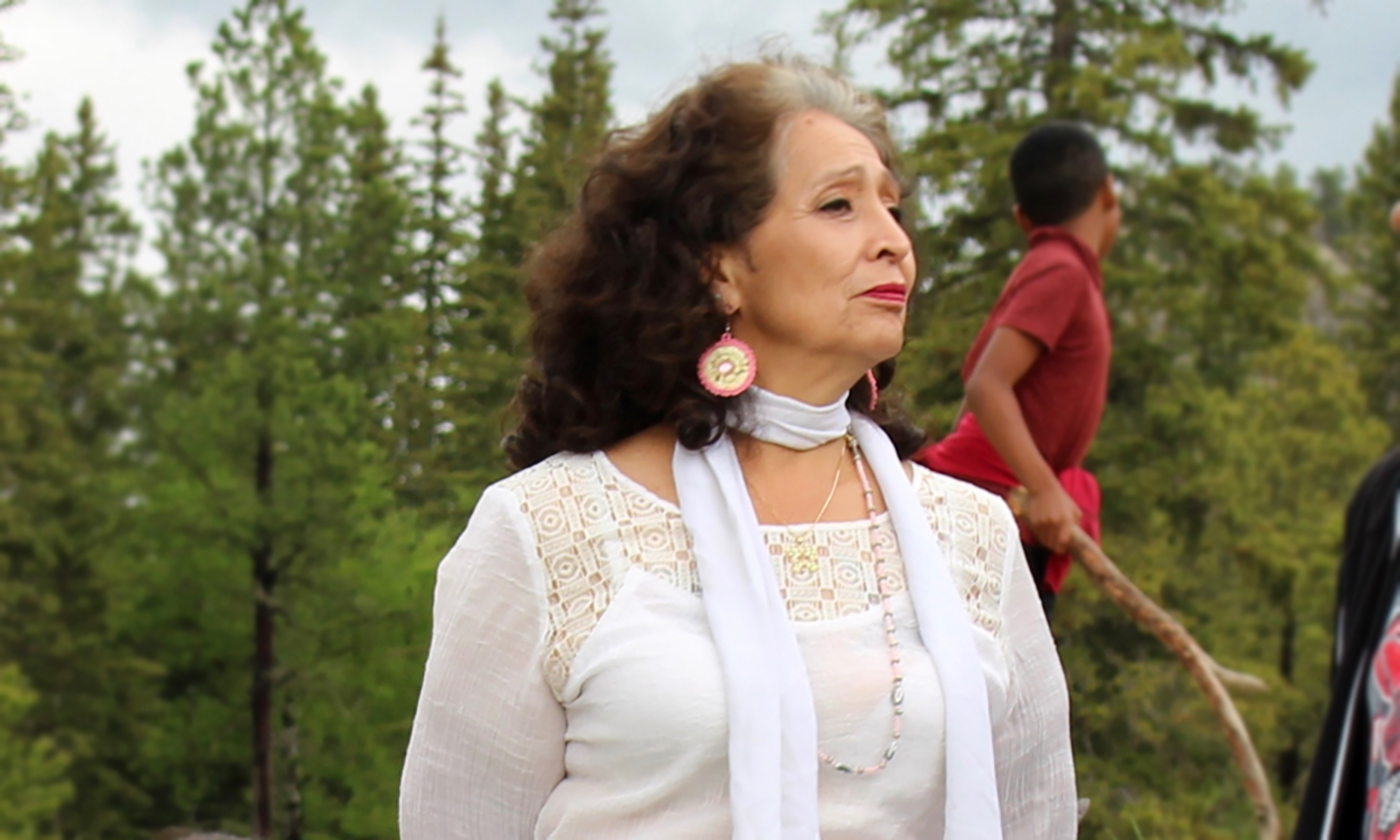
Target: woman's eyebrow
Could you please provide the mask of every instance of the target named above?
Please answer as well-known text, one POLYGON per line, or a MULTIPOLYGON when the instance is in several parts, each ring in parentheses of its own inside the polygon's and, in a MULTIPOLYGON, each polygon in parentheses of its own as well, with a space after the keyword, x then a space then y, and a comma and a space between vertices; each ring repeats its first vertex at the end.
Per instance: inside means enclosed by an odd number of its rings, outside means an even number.
POLYGON ((839 170, 828 171, 818 178, 817 183, 823 186, 842 181, 860 180, 867 168, 862 164, 855 164, 839 170))
MULTIPOLYGON (((819 177, 816 181, 816 189, 822 189, 835 183, 848 182, 863 182, 868 169, 865 164, 858 163, 841 169, 828 171, 819 177)), ((900 196, 900 190, 897 181, 889 170, 882 167, 880 188, 889 190, 895 196, 900 196)))

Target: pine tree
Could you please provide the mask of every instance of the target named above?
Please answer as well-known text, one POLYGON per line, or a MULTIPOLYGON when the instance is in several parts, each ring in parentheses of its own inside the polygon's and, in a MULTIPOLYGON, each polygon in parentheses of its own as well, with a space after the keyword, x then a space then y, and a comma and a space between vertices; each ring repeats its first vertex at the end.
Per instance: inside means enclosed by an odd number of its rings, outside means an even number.
POLYGON ((450 473, 457 477, 457 509, 469 509, 484 486, 504 474, 506 467, 500 446, 507 408, 522 370, 527 313, 523 291, 521 268, 529 223, 522 209, 511 153, 513 137, 506 124, 512 106, 499 79, 488 84, 487 113, 472 151, 480 191, 469 212, 474 230, 470 258, 463 272, 462 294, 453 337, 454 354, 448 362, 453 389, 445 395, 448 422, 452 428, 450 448, 446 455, 450 473))
POLYGON ((6 734, 0 742, 0 838, 7 840, 44 840, 57 836, 54 817, 73 796, 72 786, 65 777, 68 761, 49 736, 24 736, 27 714, 38 701, 38 696, 26 683, 18 666, 0 664, 0 731, 6 734))
POLYGON ((476 259, 498 267, 510 267, 519 264, 524 255, 519 211, 512 181, 511 147, 513 136, 506 126, 510 111, 510 103, 499 79, 495 79, 488 85, 487 96, 488 112, 476 141, 475 155, 480 183, 480 196, 475 207, 477 228, 476 259))
POLYGON ((446 311, 455 292, 455 275, 466 241, 460 204, 453 191, 454 181, 464 173, 465 150, 449 137, 454 121, 466 113, 464 98, 453 84, 462 74, 452 61, 444 18, 438 17, 432 51, 421 68, 430 74, 429 101, 416 123, 427 129, 428 136, 421 143, 424 154, 418 165, 418 202, 424 239, 417 268, 421 280, 416 290, 421 296, 427 327, 423 353, 426 372, 430 368, 448 332, 446 311))
MULTIPOLYGON (((921 201, 932 218, 918 229, 924 292, 915 313, 913 353, 928 360, 921 400, 955 405, 961 388, 956 375, 962 354, 1020 252, 1022 237, 1008 213, 1012 200, 1005 164, 1017 139, 1035 123, 1054 118, 1077 120, 1095 130, 1120 160, 1118 171, 1129 212, 1145 179, 1173 168, 1181 147, 1192 142, 1226 157, 1258 148, 1276 135, 1247 106, 1224 107, 1189 93, 1225 77, 1251 81, 1264 69, 1283 101, 1306 80, 1311 67, 1301 53, 1263 36, 1241 37, 1226 30, 1219 19, 1227 2, 1117 0, 1111 3, 1051 0, 1007 8, 998 3, 853 0, 842 15, 827 19, 828 29, 842 28, 859 36, 890 33, 889 60, 902 76, 901 86, 884 94, 900 118, 924 124, 909 145, 905 162, 919 179, 921 201)), ((1135 230, 1129 217, 1125 236, 1135 230)))
POLYGON ((1389 211, 1400 198, 1400 74, 1397 74, 1386 117, 1374 127, 1372 138, 1355 173, 1354 185, 1347 196, 1345 216, 1351 227, 1350 234, 1340 238, 1339 249, 1359 286, 1360 298, 1349 343, 1357 355, 1372 409, 1388 423, 1393 441, 1400 441, 1400 336, 1395 325, 1400 322, 1400 234, 1389 226, 1389 211))
POLYGON ((345 557, 364 556, 390 501, 388 459, 378 433, 384 413, 374 403, 387 392, 399 337, 388 296, 396 285, 403 242, 395 159, 372 91, 343 108, 302 17, 286 0, 249 0, 218 30, 215 70, 190 69, 198 93, 194 134, 160 160, 154 175, 167 294, 160 299, 147 371, 144 434, 149 492, 139 501, 148 526, 143 552, 154 560, 144 626, 132 629, 173 669, 164 690, 187 714, 166 726, 151 748, 153 784, 169 810, 238 828, 245 812, 247 767, 252 767, 253 837, 296 837, 330 815, 307 813, 303 804, 312 758, 303 754, 299 717, 315 700, 302 674, 314 664, 314 635, 298 629, 298 609, 322 614, 322 580, 345 557), (196 648, 169 630, 183 624, 201 638, 196 648), (244 730, 252 718, 246 749, 223 735, 244 730), (251 715, 240 706, 251 696, 251 715))
POLYGON ((1315 207, 1321 220, 1317 233, 1318 239, 1330 247, 1336 247, 1342 239, 1353 232, 1347 214, 1346 199, 1350 189, 1347 171, 1341 167, 1319 169, 1313 174, 1310 185, 1315 207))
MULTIPOLYGON (((10 132, 23 128, 26 123, 26 117, 18 105, 13 92, 8 86, 0 82, 0 145, 2 145, 10 132)), ((0 66, 17 59, 20 52, 0 38, 0 66)), ((18 5, 22 0, 0 0, 0 13, 18 5)))
POLYGON ((518 208, 527 223, 527 241, 533 241, 556 226, 574 202, 592 154, 598 149, 612 117, 610 86, 613 65, 604 44, 606 31, 591 25, 603 14, 601 0, 555 0, 549 16, 560 27, 556 38, 543 37, 540 43, 549 60, 544 72, 549 84, 544 96, 530 107, 531 126, 520 161, 516 185, 518 208))
POLYGON ((605 47, 606 31, 595 24, 603 13, 600 0, 556 0, 549 15, 559 28, 555 37, 541 38, 548 88, 539 100, 526 106, 530 120, 518 160, 512 161, 513 136, 506 126, 511 103, 498 80, 488 85, 488 111, 474 148, 480 191, 470 217, 476 231, 462 289, 460 329, 452 379, 460 385, 447 399, 455 447, 451 459, 463 490, 460 503, 470 506, 485 483, 501 476, 506 468, 500 448, 507 408, 520 374, 528 316, 524 301, 521 267, 529 247, 561 223, 575 201, 591 160, 606 134, 612 114, 610 95, 612 63, 605 47))
MULTIPOLYGON (((19 637, 16 612, 37 601, 44 583, 31 573, 25 558, 36 553, 32 513, 25 501, 34 494, 34 483, 26 467, 34 430, 34 415, 41 413, 42 390, 23 317, 33 290, 15 279, 27 266, 28 256, 10 224, 24 197, 26 178, 9 160, 0 159, 0 213, 7 222, 0 229, 0 354, 0 393, 7 395, 0 403, 0 837, 26 840, 56 837, 57 817, 72 800, 73 788, 67 774, 71 758, 58 746, 44 721, 36 721, 33 712, 40 699, 16 660, 23 657, 32 668, 34 656, 27 656, 29 637, 19 637)), ((10 132, 22 126, 25 120, 9 87, 0 83, 0 148, 10 132)), ((16 52, 0 40, 0 64, 13 60, 16 52)), ((0 1, 0 11, 12 7, 15 0, 0 1)))
MULTIPOLYGON (((1034 3, 853 0, 827 27, 846 36, 888 35, 889 57, 902 82, 883 96, 912 132, 905 161, 916 177, 922 279, 901 371, 933 428, 946 428, 962 394, 959 365, 1024 246, 1010 213, 1012 198, 1005 166, 1013 145, 1031 126, 1051 118, 1078 120, 1097 133, 1109 150, 1124 207, 1123 232, 1105 271, 1115 344, 1108 408, 1090 462, 1104 487, 1105 544, 1146 592, 1178 614, 1220 659, 1271 676, 1275 693, 1244 706, 1285 805, 1296 792, 1323 700, 1311 679, 1326 664, 1329 612, 1322 596, 1340 508, 1377 442, 1347 359, 1305 325, 1305 301, 1331 281, 1312 234, 1317 221, 1310 197, 1287 171, 1264 173, 1253 162, 1278 134, 1248 106, 1223 106, 1193 93, 1227 78, 1270 87, 1283 102, 1307 79, 1311 66, 1302 53, 1264 36, 1238 36, 1224 25, 1225 1, 1045 0, 1034 3), (1270 533, 1295 541, 1288 551, 1270 533)), ((1081 791, 1095 801, 1083 829, 1122 835, 1221 837, 1247 830, 1252 822, 1218 731, 1197 693, 1156 640, 1128 628, 1128 619, 1073 574, 1055 619, 1072 691, 1081 791)))
POLYGON ((71 136, 47 135, 33 165, 20 177, 18 214, 11 233, 24 247, 7 257, 6 288, 0 296, 0 321, 10 329, 0 343, 9 346, 0 373, 12 412, 12 436, 0 449, 0 474, 5 476, 7 511, 0 534, 0 658, 15 660, 38 695, 25 718, 31 731, 50 739, 68 758, 75 800, 53 818, 68 836, 97 836, 120 829, 126 813, 145 804, 132 759, 154 699, 146 684, 153 665, 135 654, 111 634, 111 590, 120 558, 117 548, 125 525, 119 474, 124 457, 120 445, 130 423, 125 380, 132 354, 131 319, 146 292, 145 283, 128 269, 138 233, 125 211, 115 202, 116 174, 113 151, 98 128, 90 102, 79 107, 77 130, 71 136))
POLYGON ((465 202, 454 191, 466 168, 466 149, 451 138, 457 121, 466 113, 464 98, 455 86, 462 71, 453 63, 444 20, 439 16, 433 46, 421 68, 429 75, 429 102, 413 123, 427 135, 416 143, 419 152, 414 161, 414 262, 403 292, 407 307, 421 314, 421 323, 411 342, 415 349, 395 403, 399 410, 395 419, 405 456, 401 497, 415 506, 427 505, 436 510, 454 510, 454 471, 451 465, 455 436, 446 430, 455 427, 446 420, 448 395, 462 386, 452 378, 453 361, 462 351, 459 339, 463 319, 474 316, 461 307, 463 274, 469 248, 465 202))
POLYGON ((414 283, 413 206, 401 145, 390 136, 388 120, 380 108, 378 90, 369 85, 344 109, 345 178, 337 186, 333 203, 341 208, 338 223, 321 258, 329 268, 325 277, 338 303, 335 320, 343 332, 334 336, 340 356, 327 362, 332 368, 361 383, 366 397, 384 410, 379 422, 390 427, 382 437, 385 447, 405 447, 393 426, 407 416, 399 404, 405 389, 402 373, 417 362, 422 343, 416 334, 422 327, 405 298, 423 293, 414 283))

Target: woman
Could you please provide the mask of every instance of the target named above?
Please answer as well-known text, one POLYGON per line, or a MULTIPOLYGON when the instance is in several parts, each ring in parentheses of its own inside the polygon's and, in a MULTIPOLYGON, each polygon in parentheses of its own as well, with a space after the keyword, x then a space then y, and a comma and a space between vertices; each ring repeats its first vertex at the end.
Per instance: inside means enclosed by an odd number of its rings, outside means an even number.
POLYGON ((523 419, 506 448, 520 472, 486 490, 463 536, 439 569, 432 647, 402 783, 400 824, 405 838, 674 838, 764 840, 1063 838, 1075 835, 1075 802, 1065 683, 1007 508, 990 494, 906 463, 922 438, 879 397, 892 378, 915 271, 910 239, 900 223, 893 145, 880 106, 831 73, 806 62, 776 59, 721 67, 682 93, 640 128, 608 140, 570 221, 542 246, 532 265, 533 365, 516 398, 523 419))

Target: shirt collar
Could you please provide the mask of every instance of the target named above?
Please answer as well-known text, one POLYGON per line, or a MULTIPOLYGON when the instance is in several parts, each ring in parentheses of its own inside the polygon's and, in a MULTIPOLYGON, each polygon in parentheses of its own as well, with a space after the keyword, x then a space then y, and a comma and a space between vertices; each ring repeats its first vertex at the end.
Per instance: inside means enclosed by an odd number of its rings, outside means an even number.
POLYGON ((1103 289, 1103 280, 1101 262, 1097 254, 1077 236, 1062 228, 1047 225, 1034 228, 1029 235, 1029 244, 1031 249, 1048 242, 1063 242, 1069 245, 1079 257, 1100 289, 1103 289))

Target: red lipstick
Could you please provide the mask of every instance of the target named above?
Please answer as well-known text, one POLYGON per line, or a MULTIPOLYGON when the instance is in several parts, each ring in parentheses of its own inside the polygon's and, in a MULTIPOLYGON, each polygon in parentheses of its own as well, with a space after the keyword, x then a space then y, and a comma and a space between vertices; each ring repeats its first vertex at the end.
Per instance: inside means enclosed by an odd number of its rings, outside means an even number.
POLYGON ((885 284, 873 288, 860 295, 881 301, 900 304, 906 303, 908 293, 906 287, 901 284, 885 284))

